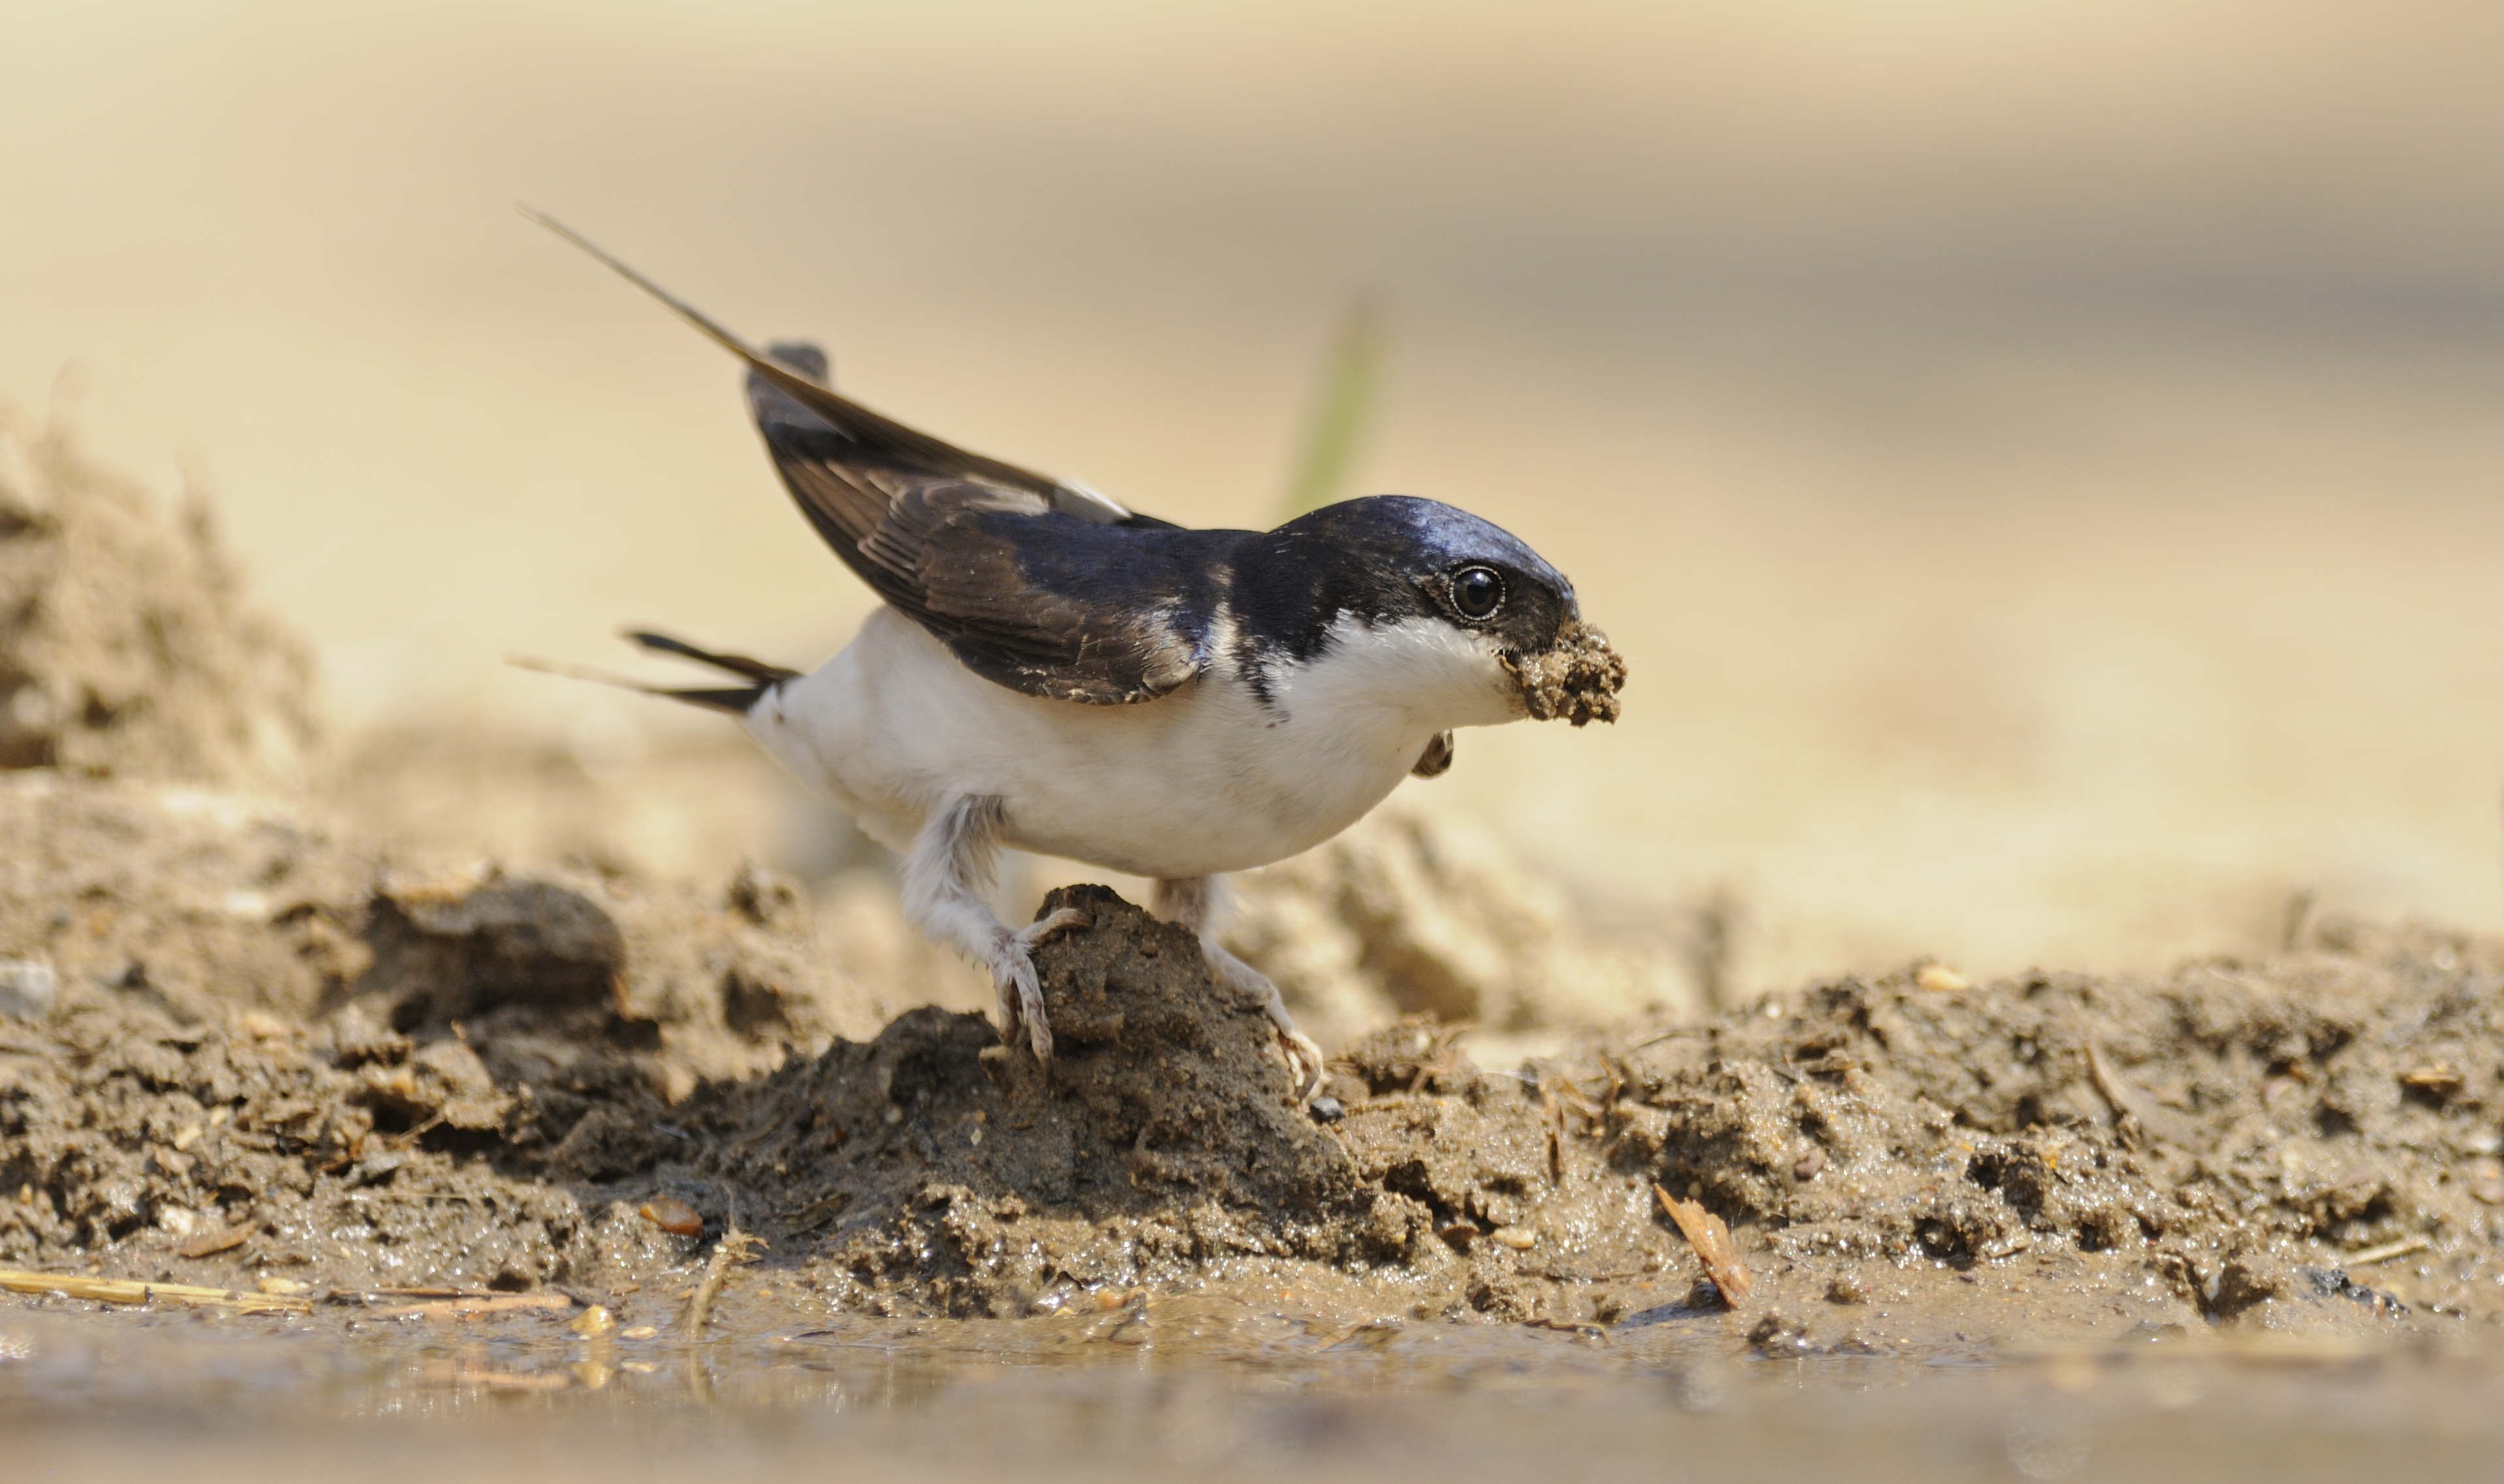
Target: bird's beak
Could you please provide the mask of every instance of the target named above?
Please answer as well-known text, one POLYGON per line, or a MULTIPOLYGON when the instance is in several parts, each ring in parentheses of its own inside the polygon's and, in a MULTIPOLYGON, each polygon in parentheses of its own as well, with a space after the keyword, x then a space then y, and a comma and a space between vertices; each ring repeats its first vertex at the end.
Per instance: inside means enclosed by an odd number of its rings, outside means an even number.
POLYGON ((1542 721, 1562 717, 1578 728, 1593 720, 1613 722, 1620 715, 1619 694, 1627 676, 1626 665, 1598 628, 1569 618, 1551 647, 1528 655, 1504 655, 1504 664, 1518 683, 1528 716, 1542 721))

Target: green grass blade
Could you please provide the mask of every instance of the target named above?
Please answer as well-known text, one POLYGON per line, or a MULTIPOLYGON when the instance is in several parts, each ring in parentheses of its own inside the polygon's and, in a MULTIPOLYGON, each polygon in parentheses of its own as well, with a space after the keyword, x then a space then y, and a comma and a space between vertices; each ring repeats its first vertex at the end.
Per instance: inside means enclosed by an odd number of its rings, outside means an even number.
POLYGON ((1360 298, 1346 313, 1325 362, 1320 390, 1281 503, 1279 520, 1289 520, 1346 497, 1346 487, 1370 431, 1379 394, 1387 346, 1387 333, 1377 305, 1370 298, 1360 298))

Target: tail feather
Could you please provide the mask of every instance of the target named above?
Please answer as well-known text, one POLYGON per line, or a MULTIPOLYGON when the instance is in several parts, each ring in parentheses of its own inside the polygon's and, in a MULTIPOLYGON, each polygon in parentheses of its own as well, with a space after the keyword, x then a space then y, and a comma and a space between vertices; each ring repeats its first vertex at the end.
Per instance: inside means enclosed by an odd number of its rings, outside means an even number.
POLYGON ((754 680, 770 683, 799 677, 799 672, 734 653, 709 651, 675 637, 649 631, 624 630, 622 637, 647 650, 675 655, 754 680))
POLYGON ((767 694, 788 677, 788 673, 759 680, 748 686, 716 688, 658 686, 589 668, 535 659, 527 656, 507 656, 507 663, 522 669, 607 685, 744 716, 767 694))

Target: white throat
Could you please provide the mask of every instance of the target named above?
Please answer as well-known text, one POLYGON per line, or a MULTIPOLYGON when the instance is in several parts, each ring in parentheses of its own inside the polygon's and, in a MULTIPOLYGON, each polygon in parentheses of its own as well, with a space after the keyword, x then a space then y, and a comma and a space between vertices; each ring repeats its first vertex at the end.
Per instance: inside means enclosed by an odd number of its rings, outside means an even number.
POLYGON ((1501 662, 1500 649, 1491 638, 1436 619, 1414 618, 1378 626, 1343 614, 1332 627, 1326 647, 1311 661, 1278 666, 1268 672, 1270 704, 1298 727, 1320 725, 1380 740, 1386 746, 1403 747, 1454 728, 1502 724, 1524 716, 1518 686, 1501 662))

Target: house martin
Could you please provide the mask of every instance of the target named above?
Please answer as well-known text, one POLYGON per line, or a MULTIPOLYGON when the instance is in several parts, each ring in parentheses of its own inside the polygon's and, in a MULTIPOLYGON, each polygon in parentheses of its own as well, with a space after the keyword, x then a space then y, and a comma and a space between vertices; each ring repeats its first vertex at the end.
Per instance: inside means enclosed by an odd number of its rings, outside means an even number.
POLYGON ((1626 668, 1598 630, 1582 622, 1572 584, 1525 543, 1488 522, 1434 500, 1381 495, 1328 505, 1267 532, 1185 529, 1132 510, 1088 487, 965 451, 871 411, 834 391, 823 352, 804 342, 751 347, 558 223, 531 215, 651 294, 745 363, 748 408, 782 482, 820 536, 884 601, 842 653, 808 673, 643 631, 627 636, 647 649, 706 664, 729 677, 720 686, 635 688, 733 713, 770 755, 901 856, 904 911, 920 929, 991 970, 1004 1037, 1048 1062, 1052 1041, 1031 949, 1083 918, 1066 909, 1012 929, 987 904, 996 852, 1008 846, 1153 879, 1155 914, 1195 933, 1216 980, 1256 1001, 1272 1022, 1301 1098, 1311 1095, 1324 1065, 1269 981, 1220 946, 1225 876, 1309 850, 1354 823, 1409 775, 1434 777, 1452 766, 1456 730, 1525 719, 1616 720, 1626 668))

